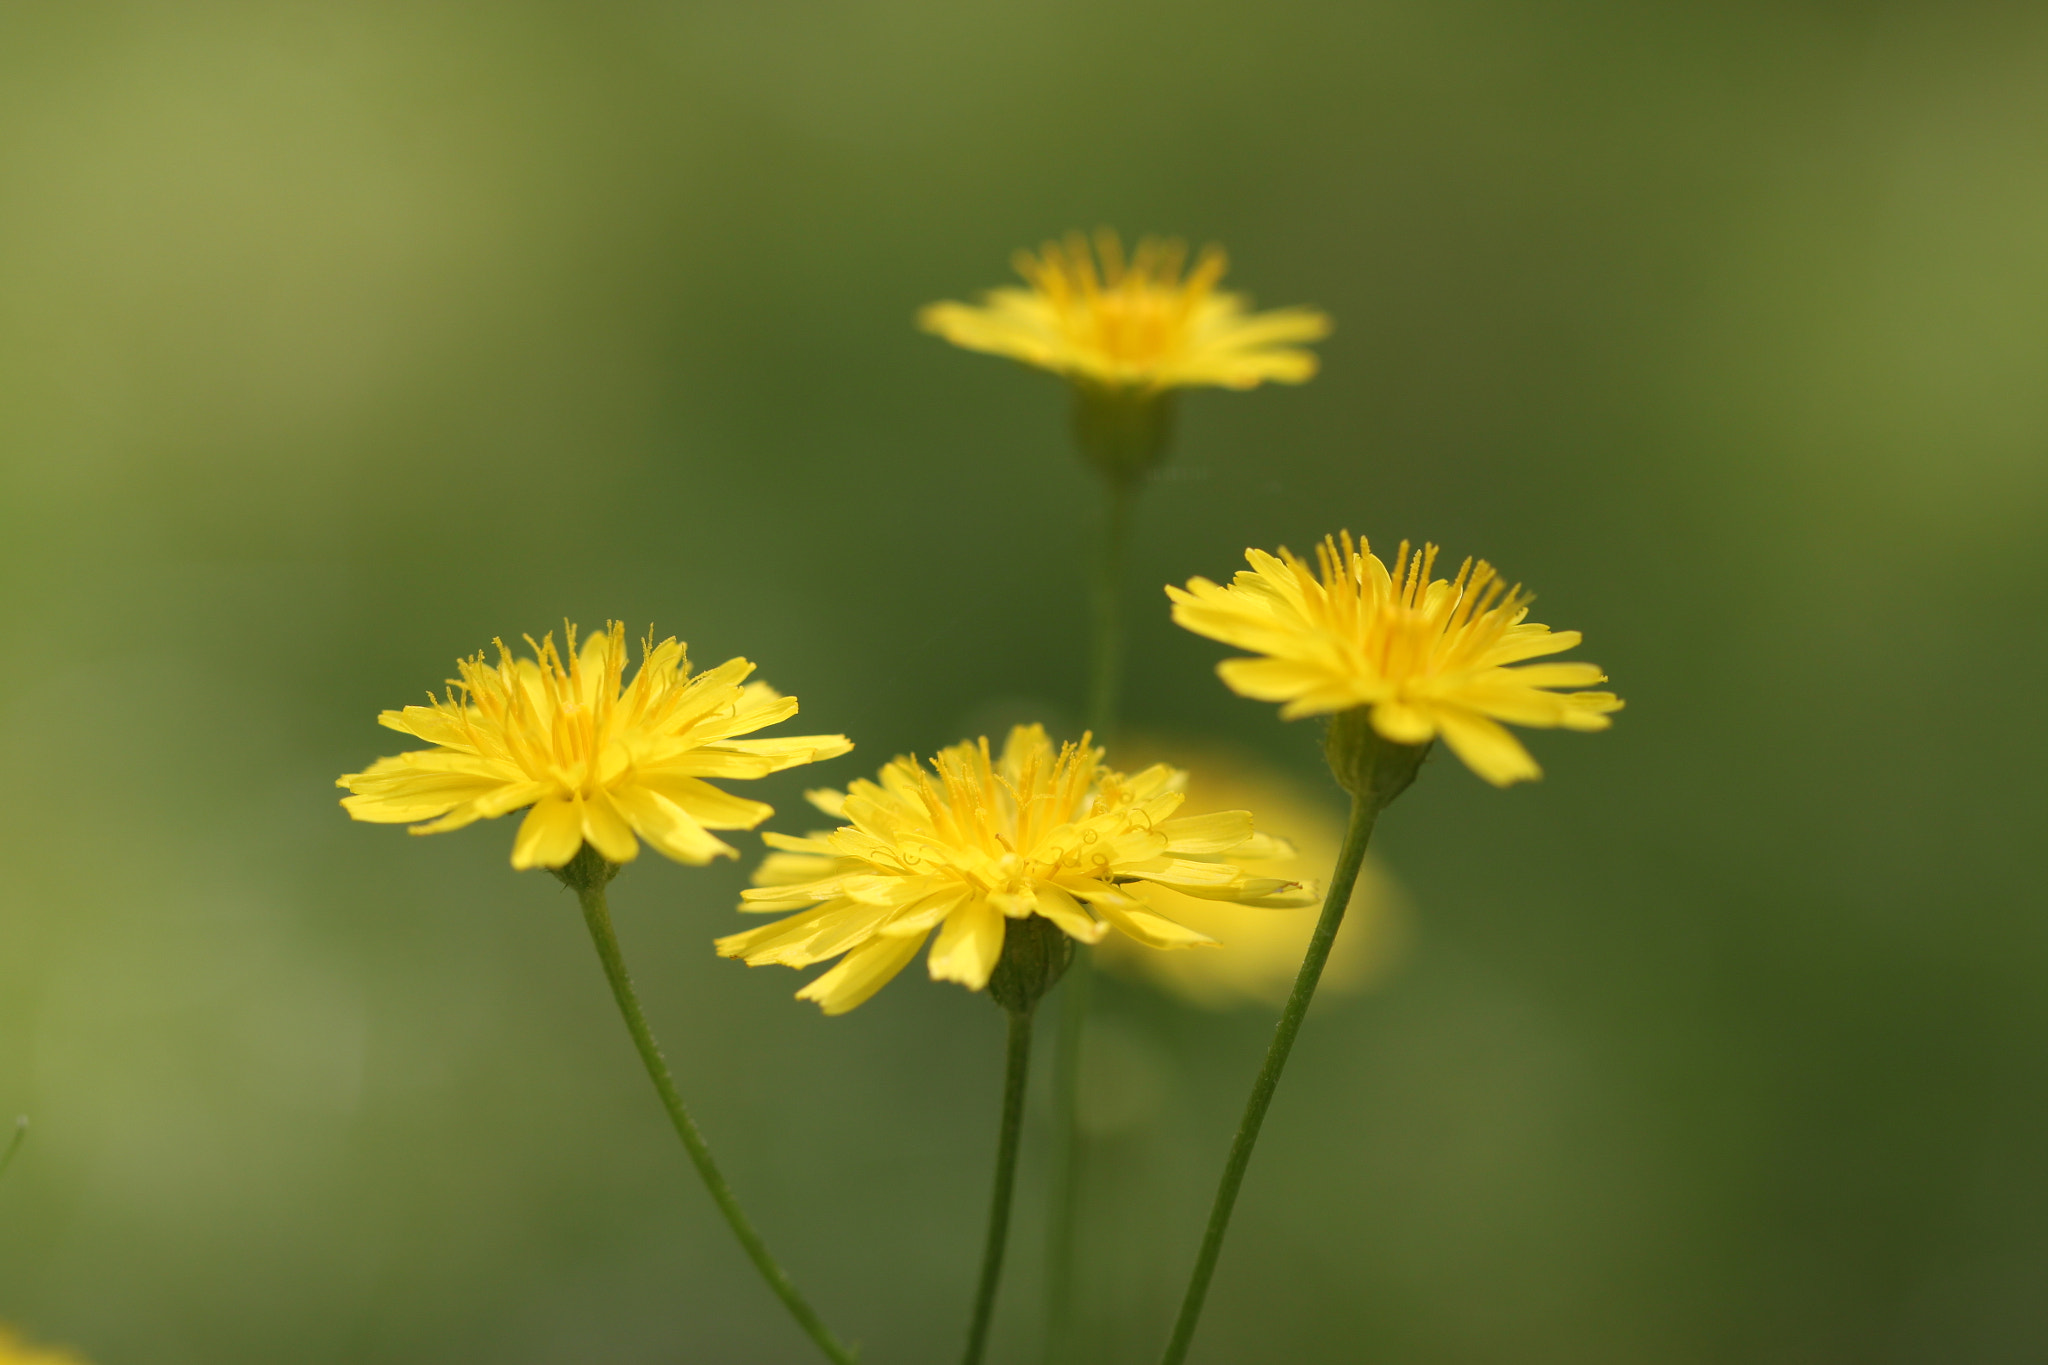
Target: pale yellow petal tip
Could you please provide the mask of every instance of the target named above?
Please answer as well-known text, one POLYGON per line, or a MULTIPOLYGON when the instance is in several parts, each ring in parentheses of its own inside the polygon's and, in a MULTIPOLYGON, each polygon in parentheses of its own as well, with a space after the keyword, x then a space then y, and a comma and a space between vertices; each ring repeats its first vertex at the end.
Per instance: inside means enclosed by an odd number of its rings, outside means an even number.
POLYGON ((845 755, 854 749, 854 743, 845 735, 816 736, 819 743, 812 753, 810 761, 817 762, 845 755))
POLYGON ((956 301, 942 300, 920 306, 915 315, 915 324, 921 331, 944 336, 952 324, 956 314, 971 311, 968 305, 956 301))

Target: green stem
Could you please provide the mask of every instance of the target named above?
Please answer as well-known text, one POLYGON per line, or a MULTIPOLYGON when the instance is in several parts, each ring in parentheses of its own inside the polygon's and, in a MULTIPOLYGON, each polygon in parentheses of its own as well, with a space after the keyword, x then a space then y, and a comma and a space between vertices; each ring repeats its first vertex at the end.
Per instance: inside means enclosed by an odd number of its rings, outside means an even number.
POLYGON ((1115 727, 1122 672, 1122 590, 1136 489, 1132 479, 1105 476, 1106 498, 1101 536, 1098 543, 1094 579, 1091 587, 1093 628, 1091 666, 1086 714, 1086 726, 1098 744, 1109 742, 1115 727))
POLYGON ((575 885, 590 934, 620 1010, 640 1057, 681 1141, 706 1188, 756 1269, 807 1335, 835 1365, 856 1365, 856 1353, 839 1343, 799 1292, 743 1212, 682 1100, 633 988, 609 914, 602 876, 575 885))
MULTIPOLYGON (((1070 1362, 1081 1165, 1078 1095, 1082 1043, 1089 1006, 1090 959, 1078 953, 1062 991, 1052 1082, 1053 1133, 1047 1219, 1044 1359, 1051 1365, 1070 1362)), ((1136 478, 1104 471, 1105 503, 1092 586, 1093 630, 1086 723, 1096 742, 1106 743, 1115 727, 1122 668, 1122 591, 1137 485, 1136 478)))
POLYGON ((1236 1199, 1268 1109, 1350 901, 1376 818, 1384 803, 1369 794, 1354 796, 1347 832, 1321 915, 1247 1102, 1218 1187, 1205 1234, 1163 1365, 1181 1365, 1192 1341, 1236 1199))
POLYGON ((986 1242, 963 1365, 979 1365, 985 1353, 1000 1278, 1010 1216, 1025 1099, 1033 1021, 1031 1009, 1009 1011, 1003 1103, 994 1185, 986 1242))

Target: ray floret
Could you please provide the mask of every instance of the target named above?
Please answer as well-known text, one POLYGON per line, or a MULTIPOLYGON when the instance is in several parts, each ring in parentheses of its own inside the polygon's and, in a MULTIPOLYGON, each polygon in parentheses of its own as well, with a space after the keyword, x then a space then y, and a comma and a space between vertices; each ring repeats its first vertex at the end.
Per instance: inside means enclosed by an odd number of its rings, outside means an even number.
POLYGON ((1451 580, 1433 577, 1439 547, 1401 544, 1391 568, 1347 533, 1321 542, 1313 565, 1287 551, 1246 550, 1249 566, 1224 587, 1201 577, 1167 590, 1177 624, 1255 655, 1222 661, 1217 670, 1229 688, 1249 698, 1281 703, 1284 719, 1367 709, 1375 733, 1396 744, 1423 745, 1439 738, 1485 780, 1500 786, 1541 776, 1539 767, 1505 725, 1590 731, 1606 729, 1622 703, 1612 692, 1580 690, 1607 681, 1600 667, 1586 662, 1526 662, 1575 648, 1582 635, 1527 621, 1531 597, 1485 562, 1467 559, 1451 580))
POLYGON ((1002 954, 1007 922, 1039 915, 1078 942, 1098 943, 1112 928, 1154 948, 1190 947, 1214 941, 1162 915, 1130 891, 1139 882, 1211 899, 1280 907, 1311 903, 1317 891, 1309 884, 1249 874, 1227 859, 1272 857, 1279 847, 1242 811, 1180 816, 1186 774, 1161 763, 1129 776, 1109 769, 1089 739, 1055 749, 1039 725, 1013 728, 998 758, 985 738, 945 748, 926 766, 902 756, 846 791, 812 793, 814 804, 847 824, 800 839, 768 832, 763 838, 776 850, 762 865, 740 908, 757 912, 795 911, 774 923, 717 940, 718 952, 750 963, 805 967, 839 956, 840 962, 797 993, 835 1015, 861 1004, 904 968, 931 936, 930 975, 981 990, 1002 954))
POLYGON ((930 304, 918 314, 920 327, 966 349, 1007 357, 1084 382, 1118 389, 1161 390, 1198 385, 1245 389, 1267 382, 1302 383, 1316 373, 1317 357, 1303 346, 1327 336, 1332 326, 1326 314, 1304 306, 1254 313, 1246 296, 1218 289, 1228 259, 1214 244, 1201 250, 1190 268, 1185 242, 1146 237, 1127 256, 1117 233, 1102 228, 1092 243, 1078 231, 1033 252, 1019 251, 1012 264, 1027 286, 990 289, 978 305, 949 301, 930 304))
POLYGON ((614 865, 634 859, 641 839, 678 862, 700 865, 738 852, 711 831, 753 828, 773 813, 770 806, 726 793, 706 779, 748 779, 846 753, 852 744, 842 735, 739 739, 797 714, 798 701, 749 678, 755 665, 740 657, 693 675, 682 642, 643 640, 639 667, 628 681, 624 628, 616 622, 578 643, 576 629, 566 626, 564 647, 526 637, 532 656, 515 656, 499 641, 495 665, 481 653, 461 661, 444 697, 380 714, 379 723, 434 746, 389 757, 337 781, 352 794, 340 802, 358 821, 413 824, 412 833, 430 835, 527 808, 511 852, 514 868, 561 868, 587 843, 614 865))

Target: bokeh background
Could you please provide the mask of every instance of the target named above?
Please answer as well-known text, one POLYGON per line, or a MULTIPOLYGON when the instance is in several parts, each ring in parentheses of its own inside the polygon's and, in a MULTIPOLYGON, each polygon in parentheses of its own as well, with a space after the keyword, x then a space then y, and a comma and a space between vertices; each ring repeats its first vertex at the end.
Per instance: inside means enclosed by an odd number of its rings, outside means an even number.
MULTIPOLYGON (((2048 579, 2048 10, 2012 2, 1383 0, 321 4, 0 6, 0 578, 13 661, 0 682, 0 1107, 36 1122, 0 1193, 0 1316, 106 1364, 802 1362, 810 1357, 715 1223, 638 1072, 566 893, 507 867, 508 821, 426 841, 344 820, 331 781, 402 742, 372 724, 492 637, 615 616, 682 634, 706 661, 744 652, 858 753, 763 785, 798 830, 800 789, 1022 714, 1070 725, 1081 689, 1082 561, 1095 492, 1066 450, 1057 382, 915 333, 916 306, 1002 282, 1012 248, 1097 222, 1226 242, 1239 287, 1336 316, 1322 376, 1304 389, 1193 396, 1173 462, 1146 496, 1134 560, 1131 724, 1227 745, 1316 783, 1315 735, 1215 683, 1216 647, 1173 630, 1156 587, 1339 527, 1486 554, 1540 592, 1539 619, 1580 629, 1631 705, 1610 735, 1534 737, 1548 780, 1503 794, 1441 761, 1383 823, 1380 849, 1413 904, 1402 960, 1368 992, 1318 1008, 1267 1130, 1198 1346, 1199 1361, 2016 1365, 2048 1358, 2048 935, 2040 870, 2048 579)), ((910 976, 844 1020, 790 1001, 797 976, 714 959, 744 867, 691 871, 646 861, 615 889, 621 932, 688 1093, 772 1241, 872 1362, 946 1359, 960 1341, 992 1148, 1000 1019, 986 1001, 910 976)), ((1270 1010, 1193 1011, 1137 983, 1108 983, 1093 1051, 1086 1363, 1157 1352, 1270 1010)), ((996 1358, 1033 1360, 1044 1129, 1035 1127, 996 1358)))

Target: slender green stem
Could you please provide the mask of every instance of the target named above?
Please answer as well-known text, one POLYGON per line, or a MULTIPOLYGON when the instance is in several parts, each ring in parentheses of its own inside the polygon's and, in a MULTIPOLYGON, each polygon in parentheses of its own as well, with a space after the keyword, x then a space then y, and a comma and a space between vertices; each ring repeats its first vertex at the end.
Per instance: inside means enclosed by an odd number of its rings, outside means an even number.
POLYGON ((1102 528, 1097 547, 1094 579, 1091 586, 1093 631, 1086 724, 1098 744, 1109 740, 1115 727, 1122 672, 1123 582, 1136 488, 1132 479, 1105 476, 1106 496, 1102 528))
POLYGON ((1000 1279, 1011 1209, 1026 1090, 1033 1021, 1031 1009, 1009 1011, 1004 1089, 995 1178, 985 1248, 963 1365, 980 1365, 986 1349, 1000 1279))
POLYGON ((839 1342, 805 1300, 743 1212, 683 1102, 632 985, 610 917, 602 878, 593 878, 576 887, 590 934, 624 1020, 649 1076, 684 1147, 705 1186, 758 1272, 804 1331, 835 1365, 855 1365, 856 1353, 839 1342))
MULTIPOLYGON (((1091 962, 1087 955, 1078 953, 1062 990, 1052 1082, 1053 1131, 1047 1219, 1044 1360, 1065 1365, 1073 1358, 1071 1340, 1082 1161, 1078 1097, 1082 1044, 1089 1007, 1091 962)), ((1109 739, 1115 727, 1122 668, 1122 596, 1137 482, 1133 477, 1104 473, 1105 501, 1092 585, 1093 627, 1086 723, 1098 744, 1109 739)))
POLYGON ((1229 1154, 1178 1319, 1162 1365, 1180 1365, 1190 1346, 1240 1188, 1266 1114, 1348 906, 1379 809, 1384 803, 1364 794, 1353 799, 1347 832, 1321 915, 1249 1097, 1229 1154))

